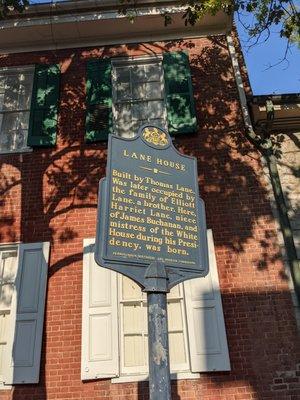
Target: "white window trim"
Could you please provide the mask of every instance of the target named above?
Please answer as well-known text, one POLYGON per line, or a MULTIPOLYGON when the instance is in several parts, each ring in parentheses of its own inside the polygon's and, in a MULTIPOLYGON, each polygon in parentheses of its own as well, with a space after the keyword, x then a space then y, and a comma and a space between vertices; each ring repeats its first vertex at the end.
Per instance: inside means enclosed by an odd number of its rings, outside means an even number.
MULTIPOLYGON (((148 365, 128 367, 123 366, 125 356, 124 353, 124 334, 123 330, 124 328, 122 307, 124 303, 134 301, 145 305, 147 301, 146 297, 140 300, 122 300, 122 276, 120 273, 118 276, 117 282, 119 317, 118 335, 119 343, 119 370, 120 376, 116 378, 111 378, 116 380, 120 379, 125 382, 127 378, 132 379, 136 377, 140 380, 148 380, 148 365), (138 369, 141 373, 137 372, 138 369)), ((196 376, 191 371, 190 361, 189 357, 190 349, 189 351, 188 333, 185 298, 185 291, 182 283, 179 283, 179 288, 180 292, 179 296, 172 297, 168 298, 168 302, 173 300, 178 301, 179 299, 180 308, 182 316, 182 329, 184 344, 184 350, 186 355, 186 359, 185 363, 179 364, 176 365, 176 369, 170 374, 175 379, 186 379, 184 378, 176 378, 178 375, 183 376, 190 376, 191 379, 196 376)))
POLYGON ((5 391, 10 390, 11 390, 13 386, 11 385, 6 385, 2 382, 0 382, 0 391, 3 390, 7 390, 5 391))
POLYGON ((24 147, 24 148, 16 150, 6 151, 0 151, 0 155, 4 155, 15 154, 32 153, 33 151, 33 149, 29 147, 24 147))
MULTIPOLYGON (((10 250, 16 250, 17 252, 17 261, 15 262, 18 262, 19 253, 18 255, 19 249, 19 243, 2 243, 4 244, 0 244, 0 252, 10 250)), ((0 381, 0 391, 3 390, 9 390, 13 387, 12 386, 11 384, 4 384, 4 382, 2 381, 0 381)), ((9 362, 10 361, 5 358, 2 360, 4 361, 3 363, 4 365, 8 365, 9 362)), ((6 353, 7 352, 3 352, 2 357, 4 357, 6 353)))
MULTIPOLYGON (((119 319, 118 328, 119 353, 119 372, 120 376, 135 375, 137 368, 141 370, 143 375, 147 374, 146 373, 146 367, 145 365, 137 367, 138 366, 127 367, 123 367, 126 371, 122 371, 122 367, 124 362, 125 357, 124 350, 124 315, 123 311, 124 303, 126 304, 126 300, 122 300, 122 294, 121 296, 122 288, 122 278, 121 274, 117 274, 117 303, 119 319)), ((139 304, 144 303, 144 299, 138 300, 136 299, 132 301, 139 303, 139 304)), ((144 337, 144 333, 141 335, 144 337)))
MULTIPOLYGON (((31 99, 32 101, 32 96, 34 77, 35 65, 33 64, 28 64, 30 65, 20 66, 0 67, 0 73, 15 72, 19 73, 26 72, 33 72, 33 77, 31 87, 31 99)), ((8 150, 0 150, 0 155, 11 154, 29 153, 33 151, 34 150, 30 147, 26 146, 20 149, 8 150)), ((30 103, 29 114, 31 110, 31 102, 30 100, 30 103)), ((28 129, 26 139, 27 141, 28 135, 28 129)), ((0 125, 0 129, 1 131, 1 127, 0 125)), ((1 132, 0 130, 0 134, 1 136, 1 132)))
POLYGON ((155 55, 151 55, 129 56, 125 56, 115 57, 111 58, 112 65, 115 66, 115 65, 119 66, 124 64, 125 65, 132 62, 132 63, 149 62, 161 61, 162 63, 163 58, 163 54, 157 54, 155 55))
POLYGON ((0 74, 4 72, 15 71, 20 72, 20 73, 25 71, 27 72, 34 71, 35 67, 35 65, 34 64, 31 64, 23 66, 19 66, 1 67, 0 70, 0 74))
MULTIPOLYGON (((208 229, 209 256, 211 271, 207 277, 195 284, 193 289, 191 280, 184 282, 184 302, 186 313, 183 322, 187 324, 188 335, 186 336, 189 346, 188 370, 182 370, 171 372, 171 379, 197 379, 202 372, 217 371, 227 371, 231 370, 220 290, 212 232, 208 229), (212 337, 212 342, 208 348, 205 343, 205 335, 209 334, 202 322, 199 331, 197 327, 198 322, 190 319, 193 309, 201 311, 199 318, 203 319, 207 310, 215 312, 207 314, 210 322, 207 326, 217 332, 217 337, 212 337), (204 296, 208 288, 213 296, 204 296)), ((116 303, 117 293, 117 286, 111 286, 110 296, 114 303, 113 333, 115 350, 111 352, 109 358, 97 360, 100 364, 109 360, 114 366, 102 371, 102 365, 93 364, 94 360, 89 358, 90 349, 87 345, 90 332, 87 318, 90 314, 87 307, 89 300, 90 289, 88 285, 91 278, 89 271, 95 271, 98 267, 93 257, 94 239, 84 239, 83 276, 83 307, 82 330, 82 350, 81 377, 82 381, 105 378, 110 378, 112 383, 144 381, 148 379, 148 371, 136 369, 128 372, 121 369, 121 335, 119 313, 119 307, 116 303)), ((114 277, 115 285, 117 278, 115 272, 109 271, 114 277)), ((107 273, 103 267, 103 272, 107 273)))
POLYGON ((112 103, 113 125, 113 130, 115 127, 115 122, 117 119, 117 113, 115 105, 117 103, 116 98, 116 92, 114 88, 114 80, 115 82, 114 73, 114 69, 115 67, 136 65, 144 63, 143 64, 160 63, 162 68, 162 74, 160 77, 160 82, 162 89, 162 96, 164 108, 164 112, 162 117, 164 120, 167 127, 168 124, 167 105, 165 88, 164 79, 164 73, 162 64, 163 60, 163 54, 159 54, 155 55, 148 56, 150 55, 135 56, 131 56, 117 57, 111 59, 112 71, 112 103))
MULTIPOLYGON (((147 374, 141 374, 139 375, 125 375, 115 378, 111 378, 111 383, 126 383, 135 382, 148 381, 149 379, 149 375, 147 374)), ((171 378, 171 380, 193 379, 197 379, 200 377, 200 373, 186 372, 175 372, 177 373, 172 373, 170 374, 171 378)))
MULTIPOLYGON (((184 338, 184 344, 187 357, 186 364, 186 369, 184 369, 173 372, 170 372, 171 380, 190 379, 196 379, 200 377, 200 372, 192 372, 191 369, 189 356, 190 348, 189 350, 187 323, 187 317, 185 309, 186 307, 185 296, 183 284, 181 282, 180 287, 181 292, 180 297, 182 297, 180 304, 182 312, 182 318, 184 338)), ((124 349, 122 345, 122 325, 123 327, 122 318, 122 314, 123 313, 119 312, 119 348, 120 376, 115 378, 111 378, 111 383, 125 383, 134 382, 149 381, 149 376, 148 371, 143 373, 129 372, 122 372, 122 359, 124 355, 123 352, 124 349)), ((121 274, 118 280, 118 304, 120 308, 121 302, 120 298, 121 285, 121 274)), ((137 370, 138 367, 131 368, 137 370)), ((148 369, 148 366, 142 368, 148 369)))
POLYGON ((24 242, 18 241, 14 242, 6 242, 0 243, 0 247, 1 249, 7 247, 15 246, 17 247, 24 242))

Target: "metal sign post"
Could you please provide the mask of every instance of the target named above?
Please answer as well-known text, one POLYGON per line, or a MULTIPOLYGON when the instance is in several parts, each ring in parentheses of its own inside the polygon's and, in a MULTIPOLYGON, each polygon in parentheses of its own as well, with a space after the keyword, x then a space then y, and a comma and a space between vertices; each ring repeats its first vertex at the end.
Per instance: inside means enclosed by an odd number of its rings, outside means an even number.
POLYGON ((118 272, 134 280, 147 293, 148 309, 149 361, 149 388, 151 400, 170 400, 171 394, 167 321, 167 304, 166 295, 173 286, 188 279, 207 276, 208 270, 208 257, 204 203, 199 197, 197 165, 195 158, 181 154, 175 149, 167 132, 155 126, 146 125, 140 128, 136 136, 130 139, 126 139, 110 134, 108 146, 107 177, 100 180, 95 255, 96 262, 101 266, 118 272))
POLYGON ((164 265, 158 262, 152 262, 146 271, 145 278, 145 287, 144 291, 147 292, 148 332, 149 364, 149 394, 151 400, 171 400, 171 395, 170 366, 169 359, 168 327, 167 306, 167 301, 168 283, 166 271, 164 265))

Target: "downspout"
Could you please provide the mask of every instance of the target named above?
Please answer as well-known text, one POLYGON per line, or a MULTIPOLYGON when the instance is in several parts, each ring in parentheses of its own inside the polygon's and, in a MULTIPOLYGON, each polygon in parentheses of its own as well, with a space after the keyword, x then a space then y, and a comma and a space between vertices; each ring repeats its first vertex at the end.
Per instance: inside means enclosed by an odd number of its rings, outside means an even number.
POLYGON ((246 130, 246 136, 251 143, 259 150, 263 157, 268 168, 271 183, 278 214, 278 220, 281 230, 291 277, 294 289, 299 303, 300 303, 300 261, 297 257, 297 253, 286 205, 279 176, 276 158, 273 153, 272 145, 270 140, 263 140, 260 136, 256 134, 253 128, 251 118, 249 112, 242 78, 238 62, 238 59, 234 45, 232 36, 228 33, 227 38, 227 42, 239 95, 243 118, 246 130))

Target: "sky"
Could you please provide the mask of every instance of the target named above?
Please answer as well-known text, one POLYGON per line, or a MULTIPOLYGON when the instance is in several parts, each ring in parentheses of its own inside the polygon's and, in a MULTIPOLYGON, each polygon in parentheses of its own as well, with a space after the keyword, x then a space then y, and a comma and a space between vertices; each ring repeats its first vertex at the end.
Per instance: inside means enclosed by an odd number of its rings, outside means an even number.
MULTIPOLYGON (((279 28, 273 27, 271 34, 267 41, 259 43, 249 48, 248 38, 240 23, 236 21, 240 39, 251 84, 254 95, 269 94, 300 93, 300 49, 295 45, 290 48, 285 61, 280 62, 284 57, 286 46, 286 40, 279 37, 279 28)), ((49 0, 32 0, 31 3, 49 3, 49 0)), ((243 23, 251 20, 251 15, 244 15, 243 23)))
MULTIPOLYGON (((236 22, 245 60, 249 75, 253 93, 254 95, 269 94, 300 93, 300 48, 296 45, 291 46, 284 61, 283 61, 287 44, 287 40, 279 37, 279 28, 274 26, 271 30, 271 35, 265 43, 263 39, 259 43, 249 48, 249 39, 242 26, 236 19, 236 22)), ((250 21, 251 17, 245 16, 243 23, 250 21)))

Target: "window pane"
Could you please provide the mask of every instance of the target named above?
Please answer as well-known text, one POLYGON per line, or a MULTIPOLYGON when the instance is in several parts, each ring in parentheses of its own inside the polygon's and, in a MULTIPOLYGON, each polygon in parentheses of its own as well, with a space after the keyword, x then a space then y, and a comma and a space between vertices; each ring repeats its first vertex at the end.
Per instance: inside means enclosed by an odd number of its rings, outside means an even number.
POLYGON ((123 324, 124 334, 128 333, 132 334, 141 333, 142 331, 142 326, 143 320, 142 309, 140 305, 124 305, 123 308, 123 324))
POLYGON ((119 124, 115 126, 114 130, 115 134, 125 138, 131 138, 135 136, 139 127, 141 124, 137 122, 132 121, 129 123, 124 123, 121 120, 119 124))
MULTIPOLYGON (((125 374, 136 374, 146 373, 148 364, 148 331, 147 308, 146 298, 138 285, 127 277, 120 277, 122 303, 121 308, 123 319, 122 335, 123 353, 121 371, 125 374)), ((172 371, 185 371, 189 369, 188 360, 188 352, 185 339, 186 331, 184 323, 185 313, 182 302, 182 285, 176 285, 167 296, 168 302, 168 322, 170 354, 170 360, 172 364, 172 371)))
POLYGON ((131 67, 132 77, 132 81, 136 83, 139 82, 143 82, 147 81, 146 71, 145 70, 145 66, 143 65, 135 65, 131 67))
POLYGON ((0 75, 0 93, 4 93, 5 89, 5 87, 6 77, 4 75, 0 75))
POLYGON ((1 262, 0 279, 0 283, 6 283, 10 282, 13 283, 15 279, 17 264, 17 252, 16 250, 12 250, 10 251, 3 251, 1 257, 1 262))
POLYGON ((120 82, 116 83, 116 93, 117 101, 119 101, 130 100, 132 96, 131 97, 130 83, 125 83, 120 82))
POLYGON ((14 150, 16 150, 21 149, 26 147, 26 141, 27 133, 27 129, 18 129, 15 134, 16 134, 15 139, 15 143, 14 150))
POLYGON ((157 118, 161 118, 164 114, 164 105, 163 101, 150 101, 152 102, 148 102, 148 106, 147 108, 148 114, 148 118, 150 119, 157 118))
POLYGON ((138 120, 144 120, 148 121, 151 119, 162 118, 164 114, 164 105, 162 101, 150 101, 146 102, 138 102, 132 105, 132 118, 138 120))
POLYGON ((151 82, 147 83, 138 83, 133 86, 133 98, 136 99, 153 99, 162 98, 162 90, 161 83, 159 82, 151 82))
MULTIPOLYGON (((3 378, 2 375, 3 377, 4 369, 4 347, 6 343, 2 343, 0 337, 0 380, 4 379, 3 378)), ((0 320, 2 316, 0 314, 0 320)), ((0 323, 1 325, 1 321, 0 323)))
POLYGON ((122 83, 121 82, 126 83, 130 82, 130 70, 129 66, 126 66, 122 67, 116 67, 115 70, 115 74, 116 82, 122 83))
POLYGON ((120 101, 129 100, 132 98, 130 79, 130 68, 127 66, 123 67, 117 67, 115 71, 113 88, 115 92, 114 93, 115 100, 118 102, 120 101))
POLYGON ((180 285, 177 285, 175 286, 171 289, 169 295, 168 293, 168 298, 180 297, 180 285))
POLYGON ((157 63, 150 64, 149 62, 149 64, 141 65, 134 65, 132 68, 132 81, 135 82, 147 82, 151 80, 152 81, 159 81, 162 73, 161 65, 157 63))
POLYGON ((144 338, 140 335, 133 335, 129 336, 125 336, 124 339, 124 361, 125 367, 140 366, 146 365, 145 364, 144 343, 143 344, 144 338))
POLYGON ((147 105, 148 103, 145 104, 144 102, 137 102, 139 103, 134 103, 132 106, 132 118, 136 120, 140 120, 148 118, 147 117, 146 113, 147 105))
POLYGON ((160 81, 162 76, 162 65, 159 63, 155 64, 151 64, 145 65, 145 69, 147 78, 148 81, 152 81, 157 80, 155 81, 160 81))
POLYGON ((10 250, 1 252, 1 257, 0 280, 0 310, 5 311, 9 311, 10 309, 12 297, 14 289, 14 283, 16 275, 17 265, 17 254, 16 250, 10 250))
POLYGON ((4 285, 0 286, 0 311, 5 311, 10 309, 11 305, 12 297, 14 289, 14 285, 10 284, 2 284, 4 285))
POLYGON ((0 341, 1 343, 5 343, 7 339, 7 332, 8 324, 7 324, 9 320, 9 314, 7 313, 1 313, 0 316, 0 341))
POLYGON ((4 372, 4 368, 8 366, 4 364, 4 349, 7 342, 8 336, 7 338, 8 331, 8 327, 10 318, 9 314, 5 313, 1 313, 3 314, 0 314, 0 377, 2 376, 4 372))
POLYGON ((174 333, 169 333, 169 339, 170 359, 170 364, 175 366, 177 364, 184 364, 186 361, 185 346, 184 341, 184 337, 182 332, 176 333, 178 332, 174 333))
POLYGON ((17 75, 10 75, 7 77, 4 96, 3 106, 3 110, 8 110, 12 111, 18 109, 19 87, 19 80, 17 75))
POLYGON ((3 131, 7 131, 14 130, 17 128, 18 120, 18 113, 8 113, 3 115, 3 123, 2 125, 3 131))
POLYGON ((18 113, 18 123, 17 128, 15 132, 15 149, 21 149, 26 147, 27 131, 28 131, 29 119, 30 113, 28 112, 18 113))
POLYGON ((9 71, 0 77, 0 111, 2 111, 0 118, 0 151, 7 151, 18 150, 26 147, 30 105, 31 101, 32 84, 33 78, 33 71, 20 72, 16 71, 9 71))
POLYGON ((149 357, 148 353, 149 355, 148 339, 148 334, 147 334, 145 335, 144 336, 144 347, 145 361, 145 365, 149 366, 148 365, 149 361, 149 357))
POLYGON ((132 114, 131 105, 129 104, 119 104, 116 106, 117 114, 116 112, 117 117, 115 121, 115 129, 116 133, 123 137, 127 137, 128 138, 133 137, 136 133, 139 124, 136 123, 136 121, 133 121, 132 114))
POLYGON ((2 120, 2 125, 0 140, 0 150, 13 150, 14 148, 14 140, 16 125, 16 115, 12 113, 13 114, 7 114, 3 115, 2 120))
POLYGON ((23 112, 18 114, 19 122, 19 127, 22 129, 28 129, 29 121, 30 112, 29 111, 27 112, 23 112))
POLYGON ((2 111, 4 102, 4 93, 1 93, 0 91, 0 111, 2 111))
POLYGON ((181 307, 180 300, 179 300, 175 302, 168 302, 168 325, 169 331, 182 330, 183 328, 181 311, 181 307))
POLYGON ((132 117, 131 114, 132 112, 130 104, 124 103, 126 104, 117 104, 116 107, 118 119, 119 124, 121 121, 124 126, 125 122, 126 124, 130 123, 132 117))
POLYGON ((3 115, 2 126, 0 140, 0 150, 14 150, 22 148, 26 146, 26 140, 28 123, 29 113, 25 113, 8 113, 3 115))
POLYGON ((128 65, 114 66, 113 82, 114 102, 114 129, 115 133, 123 137, 129 138, 134 136, 142 124, 149 123, 157 124, 163 128, 167 128, 166 119, 166 112, 164 100, 164 90, 162 82, 162 66, 160 61, 151 62, 143 59, 140 63, 133 61, 128 61, 128 65))
POLYGON ((20 82, 19 99, 19 103, 18 108, 21 109, 28 109, 29 111, 31 98, 32 84, 32 74, 21 74, 20 77, 20 82))
POLYGON ((0 114, 0 142, 1 140, 1 136, 2 126, 3 118, 3 114, 0 114))
POLYGON ((123 300, 134 299, 140 300, 142 298, 142 294, 141 289, 134 281, 124 276, 122 276, 122 296, 123 300))

